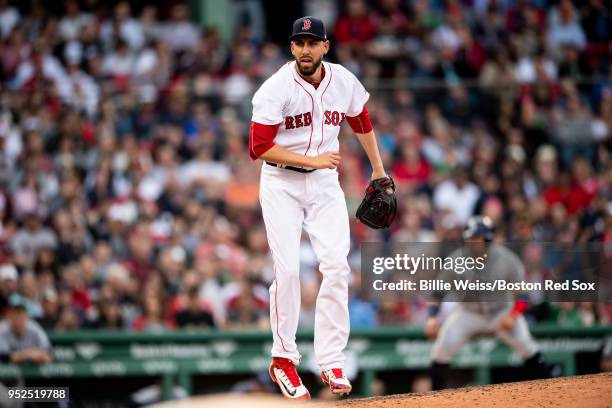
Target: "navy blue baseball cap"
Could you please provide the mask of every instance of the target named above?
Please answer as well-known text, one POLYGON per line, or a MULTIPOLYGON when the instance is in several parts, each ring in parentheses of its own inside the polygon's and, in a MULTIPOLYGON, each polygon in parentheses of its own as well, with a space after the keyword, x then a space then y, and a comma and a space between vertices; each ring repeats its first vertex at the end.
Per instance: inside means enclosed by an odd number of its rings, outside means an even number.
POLYGON ((487 216, 473 216, 468 219, 463 234, 463 239, 476 238, 483 238, 487 242, 491 242, 494 237, 494 229, 495 227, 493 221, 487 216))
POLYGON ((327 40, 326 30, 323 21, 315 17, 310 16, 306 16, 296 20, 293 24, 292 34, 289 38, 289 40, 293 40, 297 38, 302 37, 309 36, 317 38, 324 41, 327 40))

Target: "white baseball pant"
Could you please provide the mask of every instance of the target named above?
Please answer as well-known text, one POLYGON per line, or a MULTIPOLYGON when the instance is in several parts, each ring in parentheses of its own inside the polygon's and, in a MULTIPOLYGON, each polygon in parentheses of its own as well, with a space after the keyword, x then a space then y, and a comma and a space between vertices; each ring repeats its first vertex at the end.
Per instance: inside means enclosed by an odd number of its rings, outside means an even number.
POLYGON ((319 263, 319 270, 323 276, 316 303, 314 345, 315 359, 321 369, 343 368, 345 359, 343 353, 349 337, 348 290, 348 279, 350 270, 347 259, 350 247, 349 219, 344 194, 339 184, 337 171, 330 169, 320 169, 310 173, 303 173, 271 166, 263 163, 260 184, 260 201, 269 244, 274 262, 275 279, 270 288, 270 320, 273 338, 272 356, 289 358, 297 365, 302 357, 297 349, 295 338, 301 306, 299 269, 300 261, 299 251, 302 228, 307 232, 319 263))

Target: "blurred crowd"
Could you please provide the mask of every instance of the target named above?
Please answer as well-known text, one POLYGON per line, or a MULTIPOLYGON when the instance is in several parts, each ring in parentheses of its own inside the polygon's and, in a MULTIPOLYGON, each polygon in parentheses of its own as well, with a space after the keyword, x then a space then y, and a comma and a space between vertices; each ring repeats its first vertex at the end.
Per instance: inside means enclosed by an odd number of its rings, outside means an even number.
MULTIPOLYGON (((268 326, 267 287, 273 276, 258 200, 259 162, 252 162, 247 152, 251 96, 259 84, 289 59, 288 43, 271 43, 252 26, 238 24, 230 42, 223 41, 216 27, 202 27, 192 22, 186 4, 131 6, 128 1, 66 0, 60 14, 47 11, 42 1, 23 2, 0 1, 0 310, 8 309, 11 295, 46 331, 67 331, 86 328, 161 331, 183 328, 264 328, 268 326)), ((344 2, 324 1, 331 44, 330 60, 345 65, 361 79, 372 95, 368 104, 386 168, 398 185, 400 214, 390 231, 372 231, 351 219, 352 242, 351 311, 352 327, 373 327, 389 324, 421 324, 426 316, 425 305, 401 302, 374 304, 360 298, 359 249, 363 240, 430 241, 458 239, 469 215, 486 214, 497 222, 496 241, 612 242, 612 42, 610 1, 484 0, 348 0, 344 2)), ((367 159, 347 125, 342 128, 340 177, 353 215, 370 175, 367 159)), ((530 319, 575 326, 612 322, 607 305, 565 303, 532 305, 530 319)), ((304 236, 302 255, 302 328, 312 328, 319 280, 315 255, 304 236)), ((262 1, 248 1, 252 13, 262 15, 262 1)))

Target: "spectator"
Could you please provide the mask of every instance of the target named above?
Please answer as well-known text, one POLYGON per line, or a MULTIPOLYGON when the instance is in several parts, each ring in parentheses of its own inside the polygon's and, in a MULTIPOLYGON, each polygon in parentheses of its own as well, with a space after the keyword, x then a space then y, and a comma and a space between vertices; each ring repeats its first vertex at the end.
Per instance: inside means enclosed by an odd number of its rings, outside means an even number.
POLYGON ((38 251, 46 247, 55 249, 57 245, 57 239, 55 234, 52 229, 43 226, 41 216, 33 212, 31 212, 25 215, 24 226, 19 229, 10 243, 11 248, 14 253, 18 265, 28 267, 33 266, 33 262, 38 251))
POLYGON ((14 27, 18 24, 21 19, 19 12, 16 8, 9 5, 7 0, 0 0, 0 36, 2 40, 8 37, 14 27))
POLYGON ((108 48, 117 40, 121 40, 133 50, 137 50, 143 46, 145 39, 143 30, 139 21, 132 18, 132 11, 129 1, 120 1, 115 5, 113 18, 108 20, 103 23, 100 29, 100 36, 108 48))
POLYGON ((394 239, 398 242, 433 242, 437 241, 435 234, 424 226, 421 215, 417 209, 413 209, 407 207, 401 218, 402 223, 400 228, 394 234, 394 239))
POLYGON ((9 299, 11 295, 17 292, 18 288, 18 273, 16 268, 11 264, 5 264, 0 267, 0 317, 4 317, 3 316, 9 304, 9 299))
POLYGON ((104 59, 102 63, 102 73, 107 76, 114 77, 118 80, 125 80, 131 73, 135 71, 136 59, 127 42, 123 40, 119 40, 113 53, 108 54, 104 59))
POLYGON ((252 276, 247 279, 241 281, 236 284, 238 292, 227 301, 227 320, 229 328, 264 328, 268 325, 267 312, 267 303, 264 296, 262 296, 261 291, 256 282, 256 277, 252 276))
POLYGON ((31 48, 26 39, 25 34, 26 34, 24 29, 20 27, 16 27, 8 37, 6 44, 0 52, 0 60, 2 64, 4 77, 9 78, 13 77, 16 73, 18 67, 31 52, 31 48))
POLYGON ((97 329, 116 330, 120 330, 125 327, 125 323, 121 313, 121 309, 118 303, 113 300, 108 301, 99 302, 98 309, 98 316, 91 323, 91 327, 97 329))
POLYGON ((611 10, 606 5, 605 1, 599 0, 592 0, 581 4, 581 25, 589 42, 598 43, 606 42, 610 37, 610 27, 609 23, 611 15, 611 10))
POLYGON ((562 302, 554 309, 556 313, 555 323, 562 327, 578 327, 582 326, 582 322, 581 317, 579 311, 575 306, 575 302, 562 302))
MULTIPOLYGON (((134 228, 131 233, 128 239, 129 255, 123 263, 131 272, 136 277, 139 282, 144 283, 147 279, 154 268, 153 263, 153 254, 154 244, 148 230, 143 225, 142 228, 134 228)), ((161 267, 169 273, 175 273, 175 263, 167 264, 171 261, 165 261, 166 256, 164 251, 160 257, 161 267), (164 260, 161 259, 163 256, 164 260)))
POLYGON ((152 297, 145 297, 143 301, 143 313, 134 321, 134 330, 138 332, 159 333, 168 331, 169 328, 167 323, 163 317, 163 311, 162 307, 163 303, 163 299, 152 297))
POLYGON ((23 298, 17 294, 13 294, 9 300, 10 310, 6 319, 0 323, 0 361, 18 364, 23 363, 34 363, 41 364, 51 362, 51 345, 43 329, 35 322, 29 319, 26 310, 26 304, 23 298))
POLYGON ((186 5, 182 4, 177 4, 172 7, 171 16, 171 20, 162 28, 161 37, 173 52, 191 50, 196 47, 200 37, 200 31, 194 24, 189 21, 188 10, 186 5))
POLYGON ((550 48, 550 52, 555 56, 560 56, 561 45, 569 44, 582 51, 586 46, 586 36, 579 22, 579 17, 571 0, 562 0, 558 6, 552 9, 548 18, 549 25, 548 32, 548 44, 550 48))
POLYGON ((429 179, 431 171, 431 167, 427 161, 421 157, 418 147, 412 142, 409 142, 402 144, 401 151, 402 160, 397 162, 392 171, 393 176, 398 186, 406 188, 415 189, 421 187, 429 179))
POLYGON ((59 25, 59 32, 62 39, 68 41, 77 39, 83 27, 94 22, 89 14, 81 12, 78 1, 74 0, 65 1, 65 14, 61 19, 59 25))
POLYGON ((454 171, 451 178, 443 182, 434 189, 433 202, 437 209, 442 210, 448 210, 456 219, 463 226, 468 218, 473 214, 475 205, 479 197, 479 191, 478 187, 469 181, 466 168, 457 167, 454 171))
POLYGON ((45 81, 49 81, 55 85, 60 85, 65 76, 65 71, 63 67, 56 57, 51 54, 45 47, 46 45, 41 41, 34 44, 34 49, 29 58, 24 60, 18 67, 12 82, 17 89, 23 88, 28 91, 33 91, 36 89, 43 89, 45 85, 45 81))
POLYGON ((156 5, 152 4, 146 4, 142 9, 140 16, 140 24, 145 37, 145 42, 151 41, 156 39, 159 35, 161 30, 161 26, 158 19, 158 10, 156 5))
POLYGON ((54 327, 54 330, 60 332, 68 332, 76 330, 83 327, 82 320, 83 320, 74 308, 68 306, 63 308, 60 313, 58 320, 54 327))
POLYGON ((59 309, 58 296, 54 289, 48 288, 43 291, 41 305, 42 311, 41 316, 36 319, 40 326, 46 331, 53 331, 58 323, 59 321, 59 309))
POLYGON ((381 302, 378 311, 378 326, 398 326, 403 325, 409 322, 410 306, 403 302, 393 302, 388 301, 384 302, 381 302))
POLYGON ((215 328, 215 323, 212 314, 204 308, 199 297, 198 288, 190 288, 186 294, 182 308, 177 312, 175 318, 177 326, 181 328, 191 329, 198 328, 215 328))
POLYGON ((94 117, 97 113, 99 101, 99 89, 93 78, 80 69, 79 66, 83 57, 83 50, 80 43, 72 42, 65 47, 65 58, 68 64, 65 80, 61 84, 59 88, 59 95, 66 103, 70 105, 78 112, 83 112, 89 117, 94 117))
POLYGON ((565 167, 569 167, 577 157, 583 156, 591 160, 594 159, 596 142, 593 130, 593 122, 589 113, 585 108, 580 100, 578 95, 574 94, 568 98, 568 109, 564 112, 557 110, 555 112, 556 125, 553 130, 554 139, 559 144, 562 161, 565 167))
POLYGON ((29 317, 34 320, 38 318, 42 315, 42 309, 39 300, 39 292, 38 283, 33 273, 31 272, 27 272, 21 275, 20 284, 20 292, 23 298, 26 308, 29 317))
POLYGON ((346 13, 340 16, 336 22, 334 30, 334 36, 337 42, 340 46, 345 45, 355 48, 362 47, 375 37, 376 30, 375 23, 368 13, 367 5, 364 0, 348 0, 346 13))
MULTIPOLYGON (((561 79, 568 78, 577 83, 583 82, 590 77, 591 71, 590 67, 584 59, 580 58, 580 52, 574 44, 566 43, 561 46, 561 56, 559 67, 559 76, 561 79)), ((585 90, 587 89, 584 85, 580 87, 585 90)))
POLYGON ((582 325, 586 327, 592 326, 596 323, 597 319, 595 305, 591 302, 579 302, 578 308, 582 325))
POLYGON ((530 21, 535 21, 540 26, 544 23, 546 17, 543 11, 535 3, 528 0, 520 0, 507 9, 506 18, 506 29, 511 32, 515 33, 523 31, 530 21))

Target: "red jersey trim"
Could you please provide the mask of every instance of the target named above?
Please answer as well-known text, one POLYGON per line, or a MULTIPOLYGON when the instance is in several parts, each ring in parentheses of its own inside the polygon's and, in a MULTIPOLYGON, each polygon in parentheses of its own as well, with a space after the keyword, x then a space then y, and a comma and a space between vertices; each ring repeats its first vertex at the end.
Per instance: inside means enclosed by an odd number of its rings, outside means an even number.
POLYGON ((373 129, 369 112, 367 110, 365 104, 362 111, 358 116, 352 117, 346 116, 347 121, 355 133, 364 134, 369 132, 373 129))
POLYGON ((249 140, 249 154, 252 160, 256 160, 263 154, 274 146, 274 140, 277 134, 280 124, 272 125, 267 125, 255 122, 251 122, 249 140))

